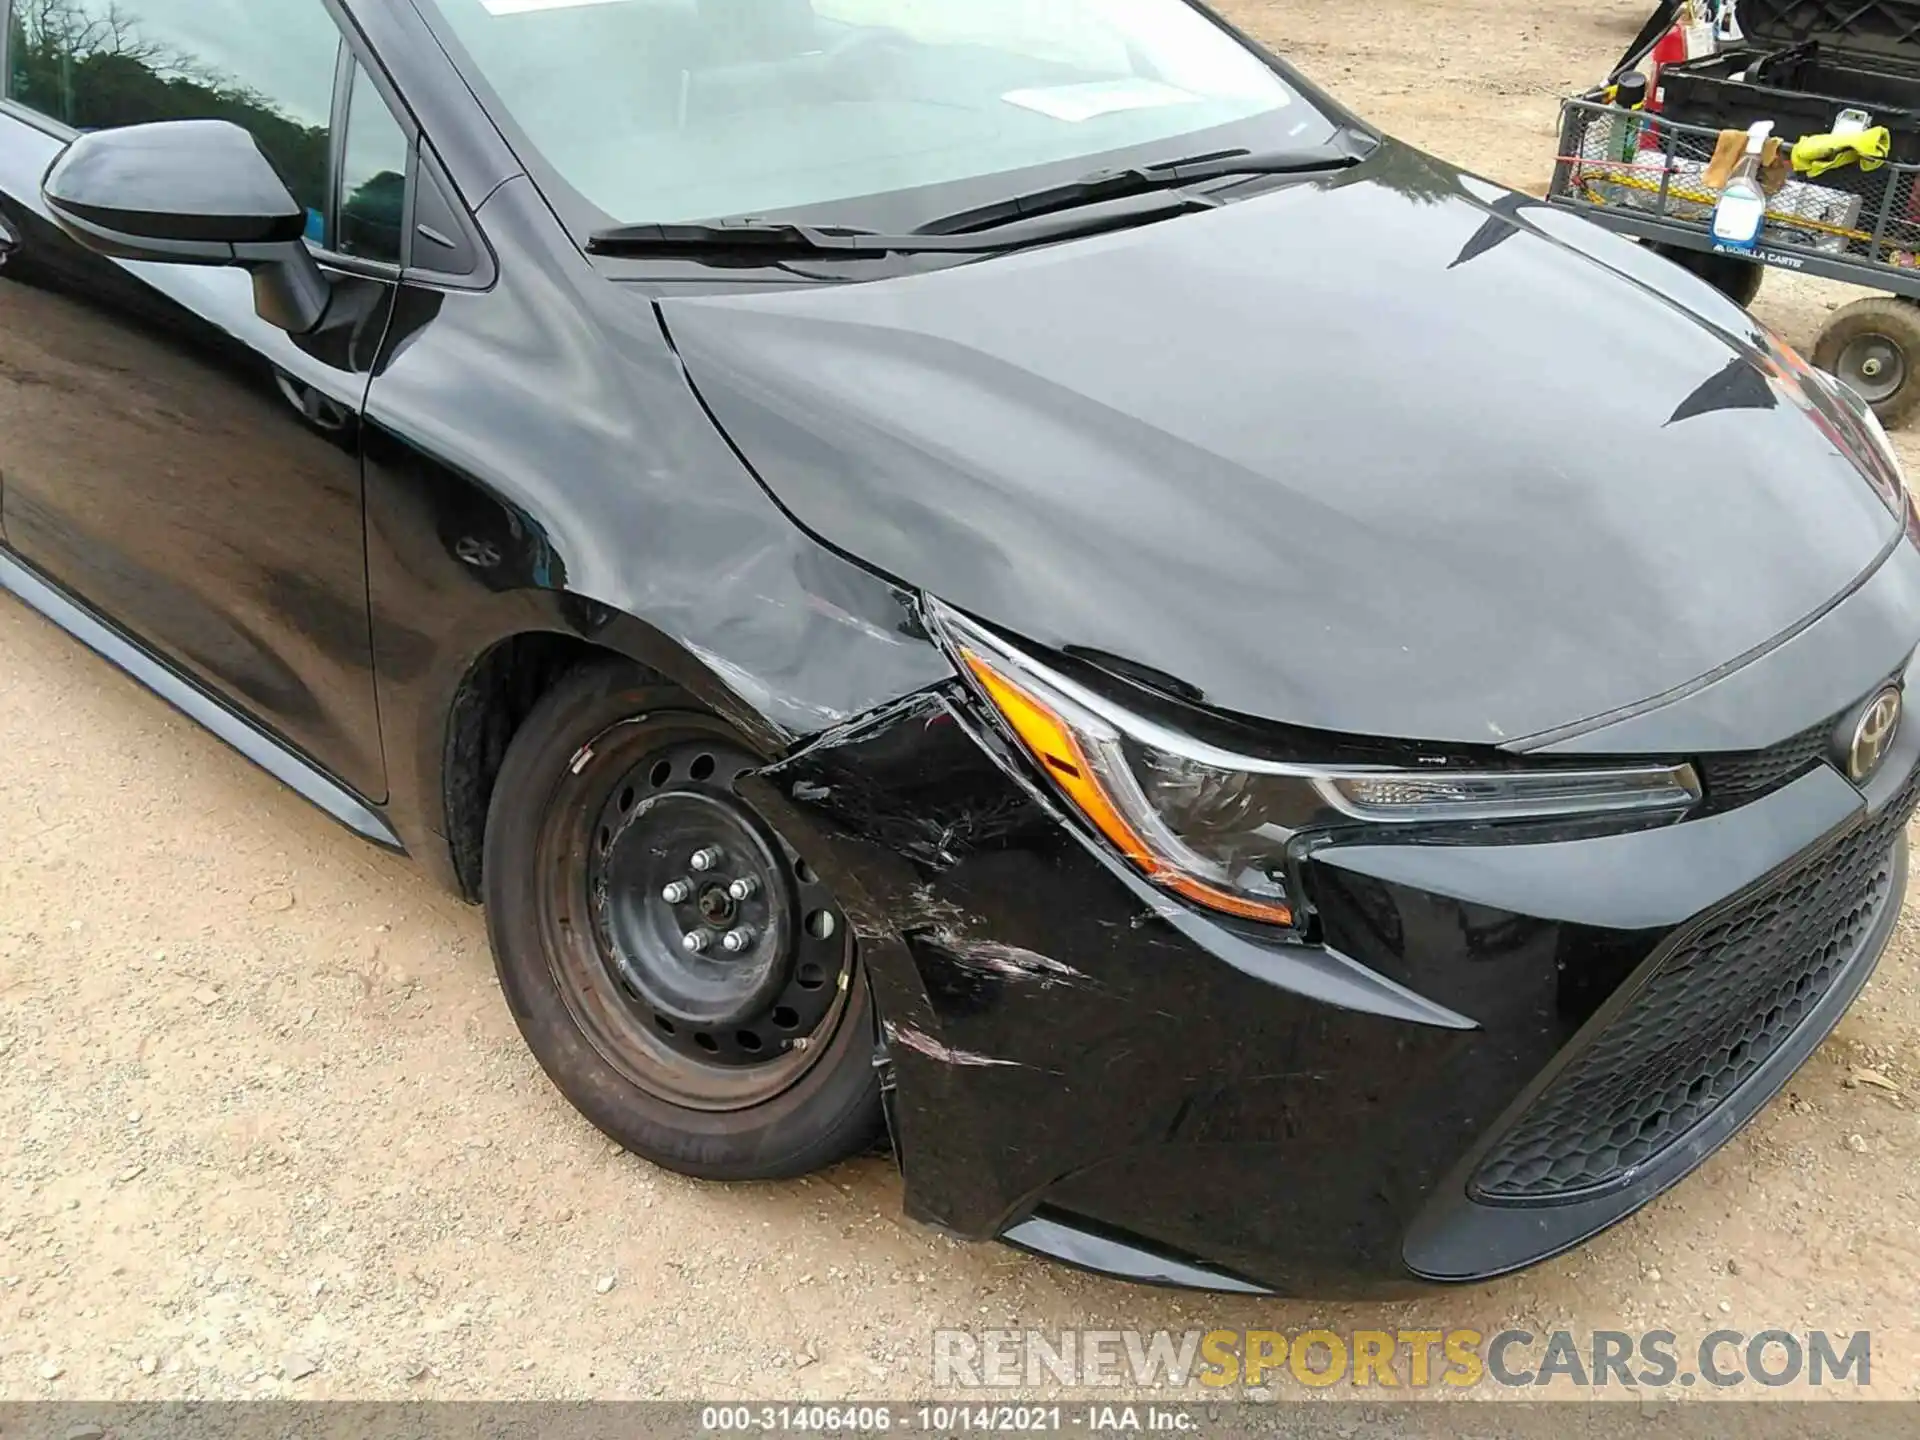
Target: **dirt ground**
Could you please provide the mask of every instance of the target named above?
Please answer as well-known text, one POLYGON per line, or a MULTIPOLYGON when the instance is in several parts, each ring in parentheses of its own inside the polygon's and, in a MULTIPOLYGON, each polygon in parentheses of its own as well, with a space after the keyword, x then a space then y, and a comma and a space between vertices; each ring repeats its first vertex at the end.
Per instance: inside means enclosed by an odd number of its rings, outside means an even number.
MULTIPOLYGON (((1334 1306, 1153 1292, 1085 1277, 994 1246, 965 1246, 901 1220, 891 1164, 875 1157, 799 1183, 730 1188, 680 1180, 612 1148, 562 1104, 523 1049, 494 984, 480 916, 351 836, 35 616, 0 605, 0 1397, 909 1397, 929 1389, 933 1326, 1529 1328, 1874 1329, 1874 1395, 1919 1396, 1920 1005, 1912 908, 1877 979, 1783 1098, 1677 1192, 1570 1257, 1505 1282, 1396 1306, 1334 1306)), ((1504 182, 1537 187, 1551 165, 1556 94, 1594 81, 1639 24, 1648 0, 1238 0, 1235 16, 1387 128, 1504 182)), ((1774 274, 1756 309, 1804 347, 1842 291, 1774 274)), ((1920 474, 1920 438, 1907 436, 1907 464, 1920 474)))

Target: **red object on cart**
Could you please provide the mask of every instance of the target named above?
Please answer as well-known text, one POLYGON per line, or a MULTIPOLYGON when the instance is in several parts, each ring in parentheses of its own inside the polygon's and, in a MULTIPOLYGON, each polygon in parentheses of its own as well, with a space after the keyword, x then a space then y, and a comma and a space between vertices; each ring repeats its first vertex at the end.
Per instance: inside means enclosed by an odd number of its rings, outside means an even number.
POLYGON ((1661 70, 1666 65, 1686 62, 1689 56, 1684 24, 1676 22, 1656 44, 1650 53, 1650 88, 1647 108, 1655 112, 1660 108, 1659 87, 1661 70))
MULTIPOLYGON (((1643 109, 1650 114, 1661 111, 1660 76, 1663 66, 1685 62, 1689 57, 1685 25, 1677 19, 1647 53, 1648 90, 1643 109)), ((1661 142, 1652 127, 1643 127, 1639 134, 1635 148, 1641 152, 1661 149, 1661 142)))

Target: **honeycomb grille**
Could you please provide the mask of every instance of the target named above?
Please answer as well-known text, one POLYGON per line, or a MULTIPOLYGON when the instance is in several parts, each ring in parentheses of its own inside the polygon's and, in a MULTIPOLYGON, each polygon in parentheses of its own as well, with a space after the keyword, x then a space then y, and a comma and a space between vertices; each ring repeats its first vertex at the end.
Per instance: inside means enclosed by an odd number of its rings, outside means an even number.
POLYGON ((1706 798, 1718 810, 1759 797, 1798 777, 1823 759, 1839 715, 1820 722, 1767 749, 1703 755, 1697 763, 1706 798))
POLYGON ((1770 889, 1680 940, 1618 1016, 1556 1077, 1482 1161, 1470 1188, 1488 1203, 1521 1204, 1571 1200, 1618 1188, 1703 1121, 1782 1046, 1822 999, 1892 897, 1893 846, 1920 793, 1919 769, 1891 805, 1863 826, 1791 871, 1770 889))

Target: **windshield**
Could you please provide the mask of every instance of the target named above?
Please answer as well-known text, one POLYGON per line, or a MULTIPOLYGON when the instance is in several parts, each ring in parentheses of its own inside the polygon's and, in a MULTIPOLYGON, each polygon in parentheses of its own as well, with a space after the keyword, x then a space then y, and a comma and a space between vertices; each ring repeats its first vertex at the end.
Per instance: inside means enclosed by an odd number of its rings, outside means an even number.
POLYGON ((1182 0, 436 0, 457 37, 515 122, 560 178, 604 214, 623 221, 682 221, 779 213, 1100 157, 1145 146, 1184 155, 1196 148, 1268 147, 1322 142, 1335 127, 1263 60, 1182 0))

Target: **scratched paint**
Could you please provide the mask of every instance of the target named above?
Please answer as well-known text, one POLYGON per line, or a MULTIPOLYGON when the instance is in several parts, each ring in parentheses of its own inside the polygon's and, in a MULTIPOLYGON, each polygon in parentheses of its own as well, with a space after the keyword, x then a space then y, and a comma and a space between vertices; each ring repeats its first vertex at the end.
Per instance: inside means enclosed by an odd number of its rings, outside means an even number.
POLYGON ((993 1068, 999 1067, 1022 1068, 1018 1062, 953 1048, 914 1027, 888 1022, 884 1028, 890 1042, 928 1057, 941 1063, 962 1067, 993 1068))
POLYGON ((1089 976, 1068 964, 1025 948, 996 941, 972 939, 945 928, 929 931, 927 938, 937 945, 961 967, 1016 982, 1032 982, 1044 989, 1060 985, 1088 982, 1089 976))

